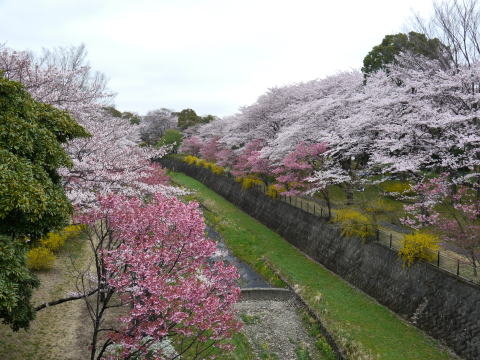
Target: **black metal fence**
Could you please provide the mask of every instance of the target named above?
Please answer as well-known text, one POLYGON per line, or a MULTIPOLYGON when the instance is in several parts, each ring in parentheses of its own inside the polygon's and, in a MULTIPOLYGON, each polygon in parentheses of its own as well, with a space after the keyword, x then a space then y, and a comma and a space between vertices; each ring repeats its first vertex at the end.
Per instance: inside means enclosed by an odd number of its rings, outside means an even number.
MULTIPOLYGON (((457 276, 467 281, 480 284, 480 277, 477 273, 477 268, 465 256, 452 252, 448 252, 444 250, 440 250, 435 252, 428 250, 431 265, 433 265, 457 276)), ((301 209, 311 214, 325 219, 329 219, 336 216, 334 209, 331 209, 330 214, 328 208, 313 199, 306 199, 302 197, 286 196, 276 191, 274 200, 281 201, 301 209)), ((369 231, 365 231, 372 233, 371 240, 375 241, 382 245, 394 250, 399 251, 403 246, 403 238, 405 234, 387 231, 376 225, 372 224, 361 224, 360 226, 369 226, 373 228, 369 231)), ((264 184, 253 184, 251 189, 267 195, 268 187, 264 184)))

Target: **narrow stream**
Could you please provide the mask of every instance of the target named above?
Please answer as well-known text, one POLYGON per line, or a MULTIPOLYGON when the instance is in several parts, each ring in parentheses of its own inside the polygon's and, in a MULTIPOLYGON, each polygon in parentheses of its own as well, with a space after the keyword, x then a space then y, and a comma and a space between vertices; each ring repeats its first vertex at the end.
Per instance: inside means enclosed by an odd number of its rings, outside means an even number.
POLYGON ((223 241, 223 239, 219 233, 209 226, 207 226, 207 232, 209 237, 217 242, 217 246, 224 260, 236 267, 240 275, 239 284, 240 288, 268 288, 273 287, 265 281, 261 275, 256 272, 248 265, 239 259, 234 256, 223 241))

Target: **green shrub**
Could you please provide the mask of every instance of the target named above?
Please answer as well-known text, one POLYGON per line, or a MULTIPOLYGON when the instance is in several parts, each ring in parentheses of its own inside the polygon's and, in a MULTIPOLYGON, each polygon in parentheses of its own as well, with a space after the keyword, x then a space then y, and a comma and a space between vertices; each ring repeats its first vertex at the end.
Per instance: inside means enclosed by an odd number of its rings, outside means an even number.
POLYGON ((426 233, 416 232, 417 233, 405 235, 403 241, 403 247, 399 250, 399 254, 403 261, 404 265, 409 266, 418 260, 433 261, 439 248, 437 236, 430 234, 426 233))
POLYGON ((48 270, 52 268, 55 260, 55 256, 51 250, 45 247, 38 247, 32 249, 28 251, 27 256, 27 267, 32 270, 48 270))
POLYGON ((175 154, 182 142, 183 138, 182 134, 180 131, 173 129, 169 129, 165 131, 165 133, 156 144, 156 147, 159 147, 167 145, 172 145, 172 150, 175 154))

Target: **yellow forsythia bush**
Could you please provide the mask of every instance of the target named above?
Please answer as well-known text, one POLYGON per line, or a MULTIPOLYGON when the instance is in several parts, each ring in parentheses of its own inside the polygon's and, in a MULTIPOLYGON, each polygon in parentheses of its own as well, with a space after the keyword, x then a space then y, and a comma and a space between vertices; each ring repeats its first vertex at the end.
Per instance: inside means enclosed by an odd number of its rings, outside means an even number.
POLYGON ((197 158, 197 160, 195 162, 195 166, 200 167, 205 167, 205 168, 207 167, 206 162, 207 164, 207 161, 203 159, 197 158))
POLYGON ((51 232, 47 234, 47 235, 40 239, 40 244, 44 247, 52 251, 56 251, 60 249, 64 244, 65 240, 65 236, 61 233, 53 233, 51 232))
POLYGON ((210 170, 211 171, 215 174, 219 175, 223 174, 225 171, 224 167, 219 166, 212 162, 209 162, 203 159, 190 155, 183 157, 183 161, 187 163, 189 165, 194 165, 199 167, 203 167, 210 170))
POLYGON ((274 185, 268 185, 266 195, 272 198, 272 199, 276 199, 278 196, 282 191, 282 189, 278 190, 276 185, 272 184, 274 185))
POLYGON ((210 169, 214 174, 218 175, 222 175, 225 171, 226 170, 222 167, 212 163, 211 167, 210 165, 210 169))
POLYGON ((375 232, 370 220, 368 217, 358 211, 351 209, 342 209, 336 211, 332 221, 340 223, 341 228, 341 232, 343 236, 354 236, 358 237, 362 239, 366 239, 375 235, 375 232))
POLYGON ((84 225, 69 225, 59 232, 51 232, 46 235, 40 239, 40 244, 44 247, 49 249, 54 252, 59 250, 64 244, 66 240, 77 236, 83 231, 84 225))
POLYGON ((81 234, 84 229, 85 229, 85 225, 78 224, 76 225, 70 225, 64 228, 62 231, 65 237, 65 239, 70 239, 75 237, 81 234))
POLYGON ((200 160, 197 157, 190 155, 183 157, 183 161, 190 165, 195 164, 197 160, 200 160))
POLYGON ((243 189, 250 189, 255 184, 259 185, 263 185, 264 183, 259 179, 253 176, 249 176, 245 177, 239 177, 235 178, 235 181, 240 182, 242 186, 243 189))
POLYGON ((223 167, 219 166, 212 162, 207 162, 209 161, 202 160, 202 161, 201 165, 205 168, 208 169, 214 173, 214 174, 221 175, 223 174, 225 170, 223 167))
POLYGON ((51 250, 45 247, 32 248, 32 249, 28 251, 27 256, 27 267, 32 270, 48 270, 52 268, 55 260, 55 256, 51 250))
POLYGON ((403 241, 403 247, 399 250, 399 254, 403 261, 405 266, 409 266, 417 260, 433 261, 435 259, 436 253, 439 249, 438 238, 434 235, 425 233, 415 232, 417 233, 405 235, 403 241))

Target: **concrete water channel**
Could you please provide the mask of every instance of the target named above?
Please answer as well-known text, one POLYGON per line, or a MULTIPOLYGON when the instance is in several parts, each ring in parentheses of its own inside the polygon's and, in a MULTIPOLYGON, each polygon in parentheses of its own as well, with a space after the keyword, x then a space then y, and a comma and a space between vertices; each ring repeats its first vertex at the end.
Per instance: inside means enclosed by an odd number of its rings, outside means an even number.
POLYGON ((247 264, 242 261, 233 255, 224 242, 220 234, 211 227, 207 225, 207 231, 208 237, 216 241, 219 254, 224 260, 233 265, 237 268, 240 276, 239 283, 240 288, 244 289, 247 288, 260 288, 264 289, 273 287, 261 277, 263 276, 260 275, 247 264))

